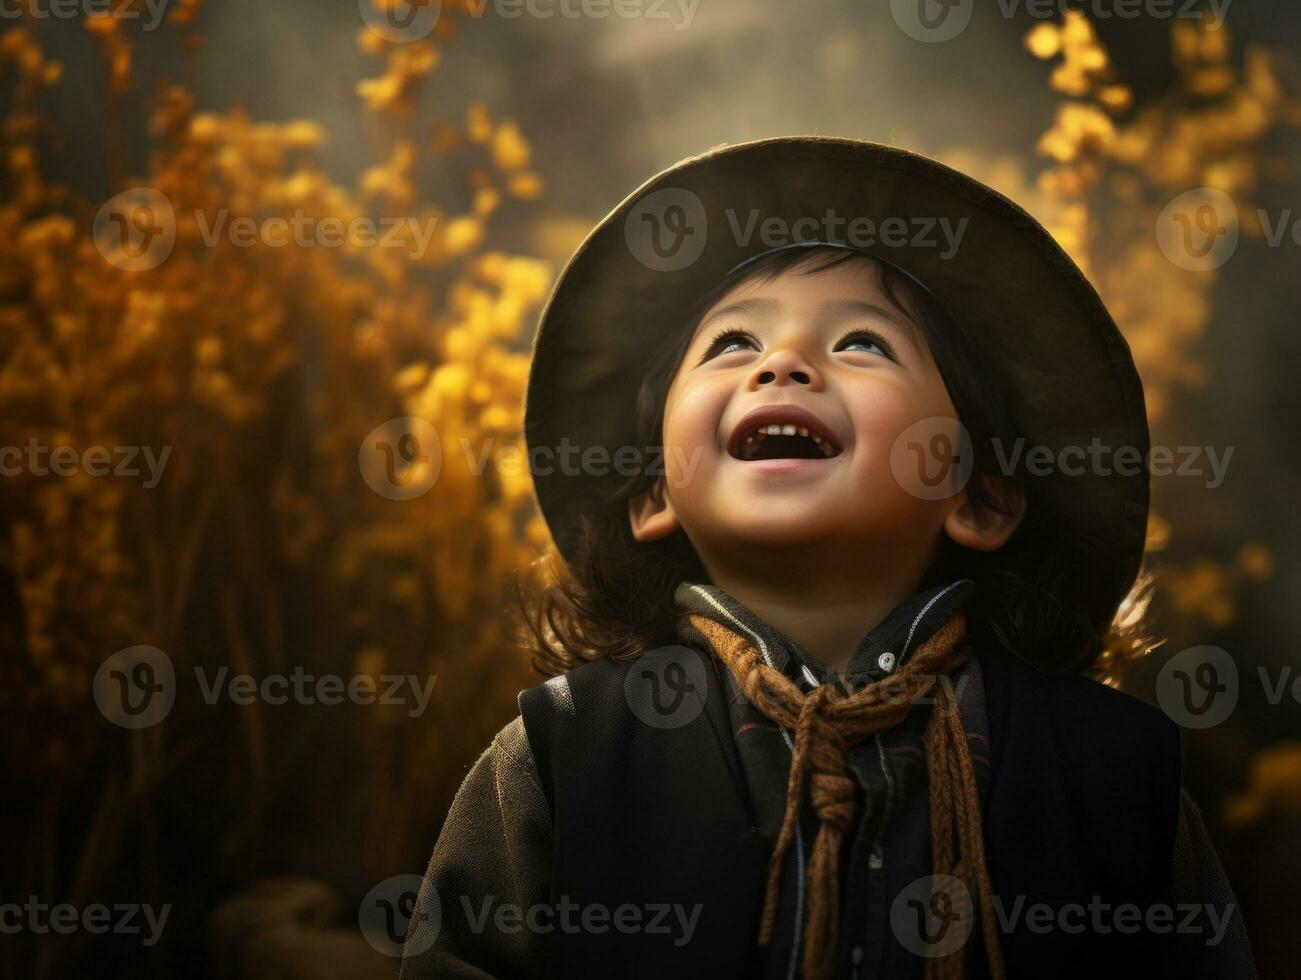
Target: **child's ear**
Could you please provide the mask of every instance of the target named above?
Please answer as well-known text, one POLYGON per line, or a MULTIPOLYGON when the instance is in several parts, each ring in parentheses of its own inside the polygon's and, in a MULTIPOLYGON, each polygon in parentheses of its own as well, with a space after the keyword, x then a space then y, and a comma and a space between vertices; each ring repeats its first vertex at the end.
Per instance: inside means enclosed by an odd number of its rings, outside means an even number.
POLYGON ((680 523, 662 484, 657 484, 652 490, 630 499, 628 507, 631 530, 636 541, 646 542, 662 539, 679 529, 680 523))
POLYGON ((994 551, 1003 546, 1019 526, 1025 516, 1026 502, 1022 489, 1009 481, 996 481, 983 484, 994 495, 999 505, 998 509, 973 507, 966 489, 959 495, 956 505, 946 518, 943 529, 956 544, 981 551, 994 551))

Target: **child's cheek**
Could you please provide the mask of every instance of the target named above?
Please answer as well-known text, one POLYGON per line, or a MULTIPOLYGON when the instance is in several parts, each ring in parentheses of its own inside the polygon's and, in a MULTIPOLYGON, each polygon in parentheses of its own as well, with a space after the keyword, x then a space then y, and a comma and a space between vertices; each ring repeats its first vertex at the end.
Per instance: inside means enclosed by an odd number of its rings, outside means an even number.
POLYGON ((876 461, 888 461, 892 446, 904 431, 930 413, 931 409, 918 394, 902 386, 888 385, 875 385, 869 388, 864 387, 854 392, 849 408, 854 429, 855 453, 865 459, 876 461))
POLYGON ((721 446, 719 428, 722 412, 726 405, 726 392, 700 383, 674 390, 667 401, 663 426, 664 444, 670 458, 676 456, 698 457, 702 463, 721 446))

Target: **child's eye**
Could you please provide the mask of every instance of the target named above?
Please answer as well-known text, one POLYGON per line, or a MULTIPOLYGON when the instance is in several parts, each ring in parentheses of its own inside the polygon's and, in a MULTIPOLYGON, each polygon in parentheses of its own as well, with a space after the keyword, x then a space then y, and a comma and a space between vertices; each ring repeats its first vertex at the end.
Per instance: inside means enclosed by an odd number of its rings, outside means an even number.
POLYGON ((748 348, 757 350, 757 344, 750 336, 739 330, 729 329, 722 332, 713 338, 698 363, 702 363, 714 357, 748 348))
POLYGON ((869 330, 858 329, 846 334, 837 344, 834 349, 838 351, 843 350, 862 350, 872 353, 879 354, 893 360, 894 356, 891 346, 881 335, 869 330))

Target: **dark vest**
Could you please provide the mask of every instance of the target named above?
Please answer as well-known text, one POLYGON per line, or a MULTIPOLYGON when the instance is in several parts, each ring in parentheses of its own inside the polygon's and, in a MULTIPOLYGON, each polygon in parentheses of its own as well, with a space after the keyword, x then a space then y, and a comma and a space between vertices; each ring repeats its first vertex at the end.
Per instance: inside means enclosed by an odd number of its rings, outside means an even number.
MULTIPOLYGON (((709 661, 707 706, 693 722, 678 728, 654 728, 639 721, 624 701, 624 679, 629 666, 601 659, 521 693, 519 703, 535 763, 551 809, 554 832, 553 899, 606 908, 612 924, 620 906, 633 906, 622 930, 595 919, 596 928, 553 933, 553 972, 556 977, 743 978, 759 974, 756 940, 768 855, 755 834, 750 804, 714 658, 695 652, 709 661), (702 908, 689 943, 669 913, 656 930, 647 929, 658 907, 702 908)), ((984 820, 987 861, 995 894, 1008 914, 1043 902, 1056 909, 1067 903, 1147 906, 1169 901, 1171 862, 1180 791, 1179 730, 1158 711, 1111 688, 1077 677, 1045 677, 982 659, 992 755, 992 787, 984 820)), ((1001 941, 1009 977, 1161 976, 1165 939, 1145 932, 1031 932, 1023 918, 1001 941)), ((967 961, 983 971, 983 955, 967 961)))

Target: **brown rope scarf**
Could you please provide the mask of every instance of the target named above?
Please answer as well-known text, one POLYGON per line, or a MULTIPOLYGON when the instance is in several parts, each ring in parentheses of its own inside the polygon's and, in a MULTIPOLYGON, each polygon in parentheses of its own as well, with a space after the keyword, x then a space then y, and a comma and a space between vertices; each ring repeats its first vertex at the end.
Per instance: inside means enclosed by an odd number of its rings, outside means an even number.
MULTIPOLYGON (((967 739, 948 685, 937 681, 970 660, 971 650, 963 645, 965 617, 957 612, 891 676, 850 696, 839 695, 834 684, 822 684, 806 695, 785 675, 767 665, 749 640, 701 614, 690 615, 692 625, 706 638, 754 707, 781 727, 795 732, 784 820, 770 862, 758 942, 768 944, 774 927, 783 860, 796 831, 805 778, 809 777, 811 801, 820 823, 807 869, 808 917, 803 946, 804 980, 824 980, 834 976, 840 901, 840 849, 854 815, 853 783, 846 770, 845 753, 854 743, 899 725, 919 699, 932 694, 935 703, 924 735, 931 797, 932 873, 959 878, 977 900, 991 977, 1000 980, 1005 976, 995 923, 991 888, 985 863, 979 801, 967 739)), ((927 980, 948 980, 963 976, 962 948, 946 957, 927 960, 927 980)))

